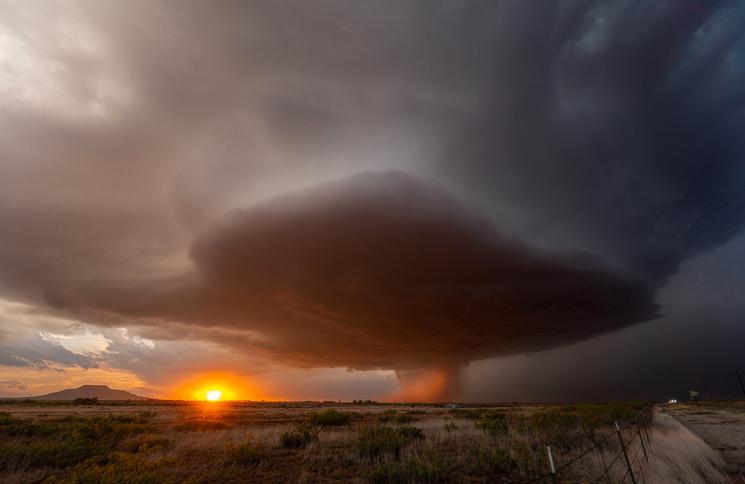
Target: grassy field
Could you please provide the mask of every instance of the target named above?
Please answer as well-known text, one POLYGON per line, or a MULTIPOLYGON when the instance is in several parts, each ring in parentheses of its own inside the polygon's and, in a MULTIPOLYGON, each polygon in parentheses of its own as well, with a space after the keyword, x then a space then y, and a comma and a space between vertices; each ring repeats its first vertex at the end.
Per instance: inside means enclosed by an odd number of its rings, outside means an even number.
MULTIPOLYGON (((652 418, 652 406, 640 403, 594 405, 532 406, 514 405, 454 408, 431 405, 218 402, 214 403, 156 402, 79 405, 55 403, 17 402, 0 406, 0 479, 4 482, 140 482, 369 482, 373 483, 444 482, 522 482, 547 472, 546 445, 551 445, 558 465, 579 455, 612 430, 611 424, 652 418)), ((667 415, 659 415, 652 426, 650 460, 643 470, 647 482, 671 482, 671 476, 691 482, 717 482, 719 461, 714 452, 667 415), (691 465, 691 454, 701 461, 691 465), (689 440, 678 446, 682 434, 689 440)), ((562 482, 577 482, 603 472, 603 460, 618 452, 617 442, 611 438, 605 451, 584 457, 561 473, 562 482)), ((617 466, 610 477, 620 479, 625 468, 617 466)))

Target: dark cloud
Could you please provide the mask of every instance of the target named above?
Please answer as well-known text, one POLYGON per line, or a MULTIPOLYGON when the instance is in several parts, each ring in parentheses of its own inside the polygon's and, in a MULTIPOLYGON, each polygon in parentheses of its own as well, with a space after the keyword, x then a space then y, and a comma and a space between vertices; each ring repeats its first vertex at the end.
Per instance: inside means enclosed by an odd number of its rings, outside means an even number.
POLYGON ((646 2, 553 2, 540 8, 515 3, 510 10, 517 18, 525 10, 532 11, 529 28, 517 21, 503 33, 506 40, 495 45, 494 57, 506 67, 488 78, 494 85, 458 141, 440 163, 443 170, 503 207, 510 207, 520 213, 519 229, 555 243, 598 251, 659 282, 674 274, 684 259, 733 239, 745 226, 745 152, 741 134, 745 123, 742 51, 744 40, 732 17, 743 20, 743 10, 731 2, 657 2, 654 9, 646 2))
POLYGON ((160 295, 151 286, 143 290, 80 289, 86 294, 69 293, 58 298, 74 303, 77 296, 92 305, 134 316, 177 320, 254 330, 263 336, 260 346, 284 362, 308 366, 408 369, 439 366, 456 366, 477 358, 556 347, 652 318, 657 314, 652 289, 639 277, 613 270, 587 254, 542 251, 500 235, 487 221, 469 213, 444 191, 398 171, 381 174, 365 174, 284 196, 235 213, 226 221, 207 230, 193 242, 191 254, 200 276, 196 289, 180 289, 159 281, 160 295))
MULTIPOLYGON (((690 260, 734 239, 745 227, 745 69, 744 4, 725 1, 544 1, 272 2, 182 2, 178 9, 149 2, 72 2, 64 7, 30 1, 0 6, 3 75, 0 79, 0 296, 38 306, 88 304, 81 318, 104 325, 124 324, 137 315, 150 333, 168 339, 207 339, 237 348, 258 348, 283 361, 306 365, 406 367, 433 363, 442 375, 455 373, 439 360, 465 361, 485 356, 546 348, 617 329, 652 316, 653 298, 690 260), (365 175, 344 183, 328 183, 363 172, 409 172, 427 183, 400 175, 365 175), (461 209, 444 190, 470 207, 461 209), (218 221, 238 209, 226 226, 218 221)), ((675 314, 676 299, 661 311, 675 314)))

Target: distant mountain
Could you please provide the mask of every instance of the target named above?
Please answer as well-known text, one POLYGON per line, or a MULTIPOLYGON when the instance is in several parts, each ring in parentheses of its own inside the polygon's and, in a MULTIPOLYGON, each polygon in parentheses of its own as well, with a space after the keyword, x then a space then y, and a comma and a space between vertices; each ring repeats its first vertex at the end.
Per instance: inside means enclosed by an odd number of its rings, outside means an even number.
POLYGON ((77 398, 97 398, 102 401, 107 400, 147 400, 148 398, 136 395, 127 391, 112 389, 105 385, 84 385, 80 387, 72 389, 67 389, 52 393, 30 398, 34 400, 73 400, 77 398))

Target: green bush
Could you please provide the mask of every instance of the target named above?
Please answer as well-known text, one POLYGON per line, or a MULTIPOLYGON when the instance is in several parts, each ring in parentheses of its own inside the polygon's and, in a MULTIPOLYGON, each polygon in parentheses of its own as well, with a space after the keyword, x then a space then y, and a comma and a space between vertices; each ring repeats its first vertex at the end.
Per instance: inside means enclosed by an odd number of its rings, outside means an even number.
POLYGON ((473 476, 480 476, 484 478, 508 473, 514 469, 516 464, 506 451, 502 449, 477 446, 472 446, 467 449, 464 465, 466 473, 473 476))
POLYGON ((231 462, 244 467, 254 467, 260 464, 267 459, 267 453, 265 449, 250 442, 245 442, 245 443, 234 446, 229 450, 229 459, 231 462))
POLYGON ((28 419, 18 419, 7 414, 0 419, 0 436, 11 437, 29 437, 53 433, 53 429, 49 425, 43 426, 28 419))
POLYGON ((30 420, 5 417, 0 418, 4 422, 0 426, 0 437, 13 438, 0 446, 0 468, 6 469, 39 468, 60 468, 72 466, 91 457, 105 455, 130 437, 146 432, 149 428, 146 424, 139 422, 139 418, 131 416, 110 416, 80 417, 70 416, 58 419, 35 422, 30 420))
POLYGON ((397 431, 407 439, 410 441, 419 440, 424 440, 424 434, 422 430, 416 427, 409 425, 402 425, 404 426, 397 427, 397 431))
POLYGON ((542 431, 554 431, 560 429, 568 429, 576 426, 578 421, 577 414, 555 410, 550 410, 548 411, 537 412, 530 416, 530 424, 535 430, 542 431))
POLYGON ((405 414, 401 414, 389 415, 384 414, 379 416, 378 419, 381 423, 406 424, 416 421, 418 419, 410 415, 405 414))
POLYGON ((147 432, 151 428, 136 417, 123 415, 115 415, 113 416, 100 416, 84 418, 60 420, 59 427, 56 433, 86 440, 94 441, 100 446, 110 446, 125 439, 130 436, 147 432))
POLYGON ((318 433, 313 427, 307 424, 303 424, 290 431, 283 432, 280 437, 280 447, 285 448, 304 448, 309 444, 318 439, 318 433))
POLYGON ((474 425, 486 434, 493 436, 504 435, 508 432, 508 427, 505 413, 487 413, 474 425))
POLYGON ((539 442, 546 443, 550 443, 558 447, 570 446, 578 433, 582 431, 577 414, 572 412, 565 412, 558 410, 539 411, 529 417, 527 427, 529 431, 533 432, 539 442))
POLYGON ((587 404, 577 405, 577 414, 582 423, 588 428, 592 429, 597 427, 611 425, 616 421, 623 424, 634 421, 638 418, 644 418, 645 410, 652 407, 646 402, 626 402, 624 403, 587 404))
POLYGON ((349 425, 351 418, 351 414, 331 409, 326 411, 312 414, 310 418, 310 424, 313 425, 322 427, 341 426, 349 425))
POLYGON ((356 442, 357 451, 361 457, 379 458, 385 455, 393 455, 397 460, 400 456, 401 448, 415 441, 424 439, 423 432, 418 428, 411 426, 392 427, 383 425, 369 425, 361 429, 357 437, 356 442))
POLYGON ((144 434, 126 443, 124 447, 128 452, 135 453, 141 452, 145 453, 166 450, 172 447, 172 442, 166 438, 156 434, 144 434))
POLYGON ((76 440, 56 442, 11 442, 0 446, 0 469, 5 470, 33 468, 59 468, 70 467, 91 457, 95 454, 96 448, 92 443, 87 443, 76 440))
POLYGON ((163 458, 152 460, 136 455, 114 452, 99 460, 87 461, 73 467, 71 474, 59 482, 82 484, 162 484, 175 481, 166 477, 167 470, 180 462, 173 458, 163 458))

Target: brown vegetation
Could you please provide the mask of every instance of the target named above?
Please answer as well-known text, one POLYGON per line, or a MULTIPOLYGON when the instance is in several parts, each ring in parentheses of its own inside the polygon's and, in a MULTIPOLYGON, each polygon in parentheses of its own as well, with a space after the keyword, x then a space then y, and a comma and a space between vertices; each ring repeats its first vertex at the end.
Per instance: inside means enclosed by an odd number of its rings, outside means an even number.
MULTIPOLYGON (((608 425, 617 420, 623 422, 650 415, 648 404, 624 404, 561 406, 501 406, 451 409, 432 405, 335 405, 319 409, 316 403, 285 404, 164 402, 161 406, 152 402, 123 406, 101 404, 89 407, 65 405, 54 406, 6 405, 0 416, 0 477, 3 482, 137 482, 141 483, 258 481, 263 482, 370 482, 375 483, 484 482, 521 482, 549 471, 544 448, 548 444, 555 448, 557 463, 566 462, 592 445, 593 436, 612 431, 608 425)), ((671 433, 652 431, 655 456, 648 475, 698 475, 702 472, 717 473, 715 455, 691 466, 675 461, 690 455, 667 451, 671 433), (674 467, 680 472, 665 474, 665 470, 674 467)), ((583 459, 566 470, 562 477, 569 480, 598 474, 603 468, 597 456, 583 459)))

